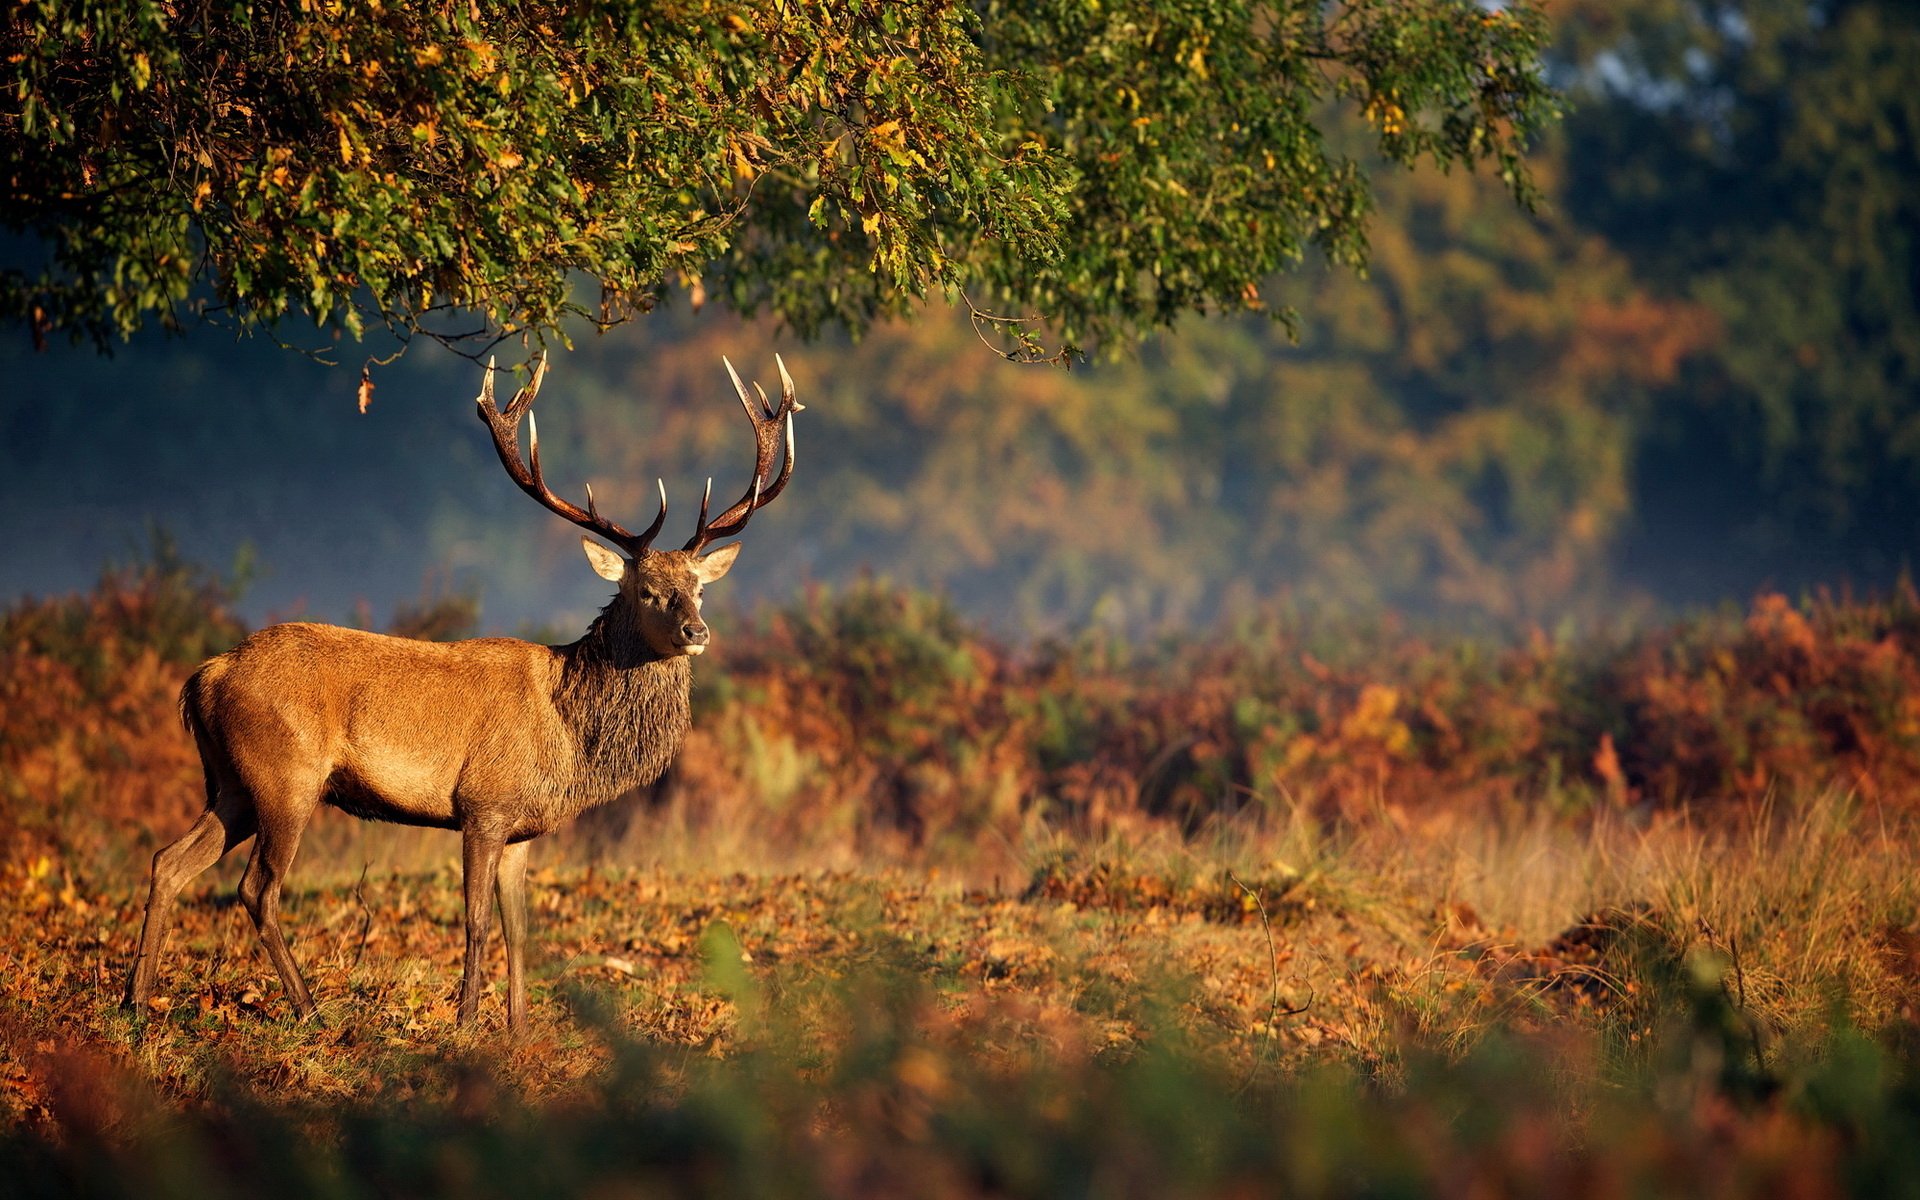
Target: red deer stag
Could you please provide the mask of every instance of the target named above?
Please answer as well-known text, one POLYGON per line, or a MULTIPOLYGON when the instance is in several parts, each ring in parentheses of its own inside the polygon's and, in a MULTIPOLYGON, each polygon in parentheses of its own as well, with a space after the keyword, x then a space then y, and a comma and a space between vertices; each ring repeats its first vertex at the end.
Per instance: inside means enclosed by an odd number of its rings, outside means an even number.
POLYGON ((519 488, 551 511, 621 549, 620 555, 583 536, 588 562, 619 590, 578 642, 554 648, 501 637, 436 644, 317 624, 289 623, 263 629, 200 667, 183 687, 180 711, 202 758, 208 809, 182 838, 156 853, 145 918, 124 1001, 140 1009, 151 995, 172 909, 183 886, 249 836, 257 838, 238 892, 300 1018, 316 1009, 282 932, 278 911, 282 884, 313 812, 324 802, 360 818, 461 831, 467 932, 458 1021, 474 1020, 482 988, 483 959, 496 890, 508 956, 508 1024, 515 1029, 525 1021, 524 950, 528 909, 525 876, 530 842, 583 811, 657 779, 679 751, 689 727, 690 660, 711 643, 701 612, 703 585, 723 577, 738 555, 739 542, 702 554, 708 543, 740 533, 754 512, 781 494, 794 466, 792 413, 802 410, 783 362, 781 401, 750 396, 729 362, 726 367, 755 431, 754 481, 739 502, 709 520, 710 480, 693 535, 679 551, 650 548, 668 513, 662 482, 659 513, 642 533, 632 533, 599 514, 589 486, 584 509, 555 495, 544 482, 531 408, 545 375, 545 358, 503 411, 494 404, 492 363, 477 402, 503 466, 519 488), (528 417, 529 447, 523 462, 516 429, 528 417), (785 458, 777 476, 769 477, 784 432, 785 458))

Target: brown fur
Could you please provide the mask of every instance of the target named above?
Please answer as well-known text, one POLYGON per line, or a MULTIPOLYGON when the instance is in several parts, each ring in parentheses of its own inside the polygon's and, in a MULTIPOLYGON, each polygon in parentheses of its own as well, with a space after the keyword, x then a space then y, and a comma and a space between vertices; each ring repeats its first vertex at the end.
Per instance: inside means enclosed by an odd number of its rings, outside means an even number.
POLYGON ((324 625, 291 622, 263 629, 200 667, 181 690, 181 715, 200 748, 209 808, 187 834, 156 855, 146 915, 125 1001, 142 1007, 151 994, 172 905, 185 884, 243 840, 259 835, 239 891, 298 1013, 309 1016, 315 1008, 276 917, 280 887, 313 811, 323 802, 366 819, 461 830, 469 923, 460 1015, 470 1021, 477 1009, 481 961, 496 888, 508 946, 510 1026, 523 1021, 526 844, 582 812, 657 779, 680 750, 689 727, 690 656, 706 648, 709 633, 699 613, 701 587, 730 568, 737 543, 700 558, 686 551, 645 552, 637 562, 589 550, 602 574, 620 573, 620 591, 577 643, 553 648, 500 637, 439 645, 324 625))

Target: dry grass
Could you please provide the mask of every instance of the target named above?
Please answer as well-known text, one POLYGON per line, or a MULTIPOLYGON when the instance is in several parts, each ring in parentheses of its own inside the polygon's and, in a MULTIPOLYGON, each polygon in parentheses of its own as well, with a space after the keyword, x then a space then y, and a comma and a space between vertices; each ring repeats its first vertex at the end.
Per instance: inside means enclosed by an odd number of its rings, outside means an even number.
MULTIPOLYGON (((1649 1011, 1623 1002, 1660 982, 1643 962, 1595 962, 1613 994, 1569 991, 1550 940, 1594 911, 1629 910, 1683 959, 1690 950, 1737 958, 1742 1001, 1770 1043, 1820 1040, 1836 1012, 1869 1029, 1910 1019, 1914 965, 1901 954, 1920 896, 1912 828, 1830 794, 1707 827, 1673 816, 1639 822, 1615 813, 1580 822, 1515 812, 1326 828, 1300 813, 1277 823, 1219 828, 1199 845, 1165 837, 1073 847, 1042 837, 1020 851, 1026 870, 996 884, 914 868, 748 870, 778 851, 761 842, 729 862, 711 847, 670 867, 577 867, 558 845, 536 869, 537 1024, 509 1061, 535 1094, 563 1090, 598 1066, 562 998, 581 986, 596 992, 634 1036, 727 1055, 741 1036, 738 1010, 713 984, 713 938, 738 940, 748 977, 774 999, 881 965, 925 979, 954 1014, 1017 998, 1033 1036, 1066 1037, 1121 1053, 1173 1025, 1198 1053, 1241 1070, 1297 1072, 1332 1060, 1390 1067, 1409 1022, 1464 1054, 1484 1035, 1551 1018, 1603 1032, 1649 1011)), ((164 1094, 201 1099, 221 1074, 340 1095, 379 1093, 398 1062, 457 1056, 487 1039, 451 1030, 460 916, 456 868, 396 871, 386 858, 364 859, 393 834, 399 857, 454 853, 453 838, 359 825, 320 833, 297 873, 287 919, 323 1010, 319 1029, 285 1023, 279 987, 232 892, 242 852, 214 871, 186 903, 156 1010, 134 1021, 116 1008, 144 880, 70 873, 46 859, 8 865, 0 911, 0 1011, 13 1042, 89 1045, 133 1059, 164 1094)))
MULTIPOLYGON (((1329 824, 1300 809, 1218 823, 1193 840, 1157 833, 1084 845, 1036 826, 997 884, 918 865, 760 870, 781 848, 748 830, 716 847, 674 828, 671 807, 638 816, 629 837, 693 850, 671 866, 578 866, 559 842, 536 868, 533 1018, 521 1037, 506 1037, 497 996, 474 1031, 453 1027, 461 916, 456 868, 394 871, 388 861, 451 856, 453 840, 370 826, 318 830, 286 914, 323 1021, 295 1024, 233 890, 238 861, 214 870, 185 904, 153 1009, 130 1015, 116 1005, 137 923, 141 873, 29 860, 0 869, 0 1145, 70 1145, 132 1181, 199 1154, 169 1192, 194 1196, 212 1171, 245 1181, 270 1143, 381 1145, 313 1159, 303 1194, 392 1193, 379 1179, 421 1148, 521 1188, 551 1186, 555 1171, 623 1174, 647 1138, 695 1139, 648 1189, 682 1190, 725 1161, 732 1188, 793 1193, 793 1171, 825 1188, 902 1194, 1058 1194, 1103 1161, 1190 1195, 1287 1180, 1313 1194, 1324 1169, 1424 1192, 1472 1179, 1488 1194, 1579 1185, 1596 1195, 1769 1191, 1835 1195, 1836 1180, 1901 1178, 1900 1141, 1869 1132, 1903 1120, 1920 960, 1912 827, 1830 792, 1713 824, 1611 812, 1578 821, 1499 807, 1416 822, 1382 811, 1361 823, 1329 824), (1586 955, 1561 932, 1606 912, 1629 914, 1623 940, 1586 955), (1217 1146, 1204 1154, 1137 1161, 1139 1146, 1217 1146), (979 1154, 1026 1184, 981 1183, 979 1154), (1834 1022, 1873 1031, 1880 1049, 1860 1050, 1834 1022), (773 1128, 783 1149, 749 1152, 773 1128)), ((401 1193, 438 1194, 471 1186, 452 1178, 401 1193)))

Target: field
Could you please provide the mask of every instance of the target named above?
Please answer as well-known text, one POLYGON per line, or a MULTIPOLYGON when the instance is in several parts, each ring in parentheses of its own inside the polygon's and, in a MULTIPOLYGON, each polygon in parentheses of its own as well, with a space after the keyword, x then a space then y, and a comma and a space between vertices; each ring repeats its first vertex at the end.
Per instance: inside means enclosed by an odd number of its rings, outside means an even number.
MULTIPOLYGON (((1779 599, 1637 635, 1485 640, 1422 637, 1387 624, 1336 628, 1288 613, 1204 644, 1003 647, 931 600, 873 586, 719 623, 730 643, 702 668, 697 737, 666 785, 545 844, 536 857, 532 1028, 509 1038, 497 994, 474 1031, 453 1028, 460 913, 455 840, 322 816, 297 867, 285 917, 322 1014, 295 1024, 233 889, 243 851, 189 891, 152 1006, 127 1014, 118 1005, 152 850, 192 818, 199 781, 172 699, 190 664, 236 635, 221 582, 164 557, 69 600, 19 603, 5 615, 0 730, 0 1163, 14 1195, 433 1194, 1367 1195, 1898 1194, 1915 1191, 1920 934, 1914 793, 1920 758, 1920 606, 1909 593, 1871 604, 1779 599)), ((414 632, 458 630, 458 611, 407 613, 414 632)))

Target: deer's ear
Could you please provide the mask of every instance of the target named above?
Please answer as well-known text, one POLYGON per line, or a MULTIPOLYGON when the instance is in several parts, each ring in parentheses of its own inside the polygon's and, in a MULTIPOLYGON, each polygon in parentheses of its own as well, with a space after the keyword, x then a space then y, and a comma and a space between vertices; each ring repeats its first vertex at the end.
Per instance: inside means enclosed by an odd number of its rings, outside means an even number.
POLYGON ((582 536, 582 545, 591 566, 598 575, 609 582, 620 583, 626 572, 626 564, 622 556, 604 547, 587 537, 582 536))
POLYGON ((695 561, 692 568, 697 579, 703 584, 713 582, 724 576, 730 569, 739 553, 742 543, 736 542, 721 547, 695 561))

